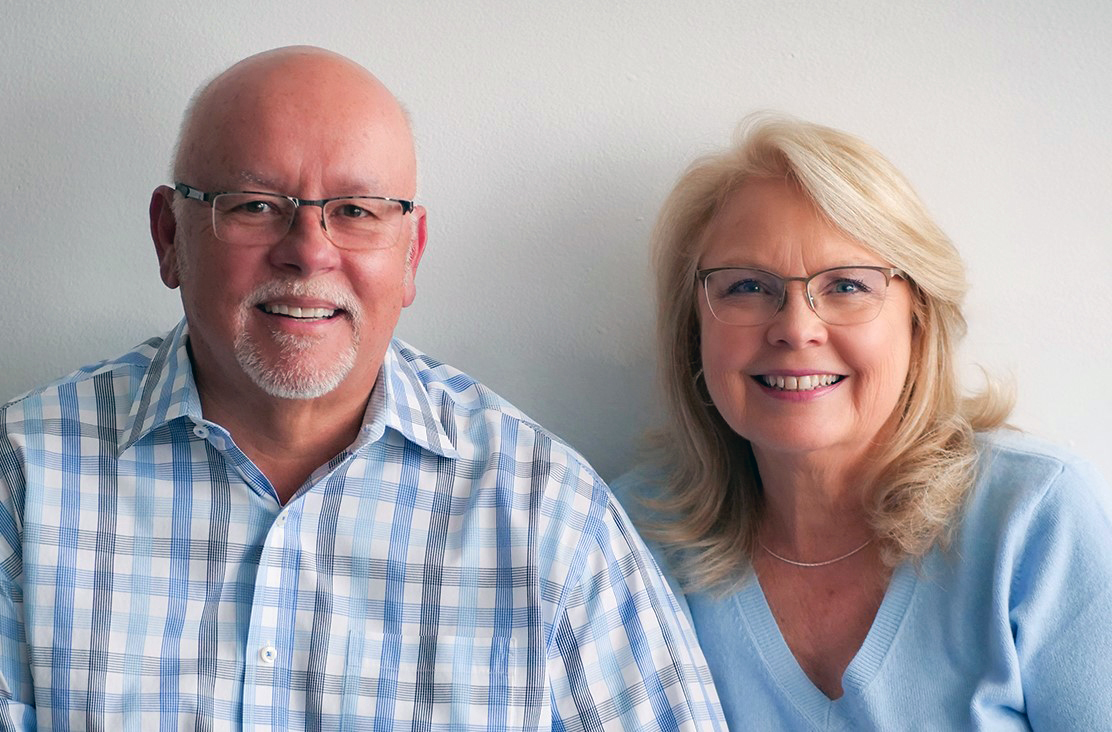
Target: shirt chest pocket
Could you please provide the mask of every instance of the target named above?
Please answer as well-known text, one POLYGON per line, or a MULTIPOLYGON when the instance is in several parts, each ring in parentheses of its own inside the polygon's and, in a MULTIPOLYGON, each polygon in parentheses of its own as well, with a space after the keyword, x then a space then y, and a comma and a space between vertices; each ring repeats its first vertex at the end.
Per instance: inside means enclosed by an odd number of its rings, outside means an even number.
MULTIPOLYGON (((524 652, 520 652, 512 637, 484 637, 437 635, 416 636, 353 630, 349 635, 342 707, 342 730, 378 729, 405 730, 422 728, 435 730, 462 729, 521 730, 525 726, 527 707, 548 702, 538 682, 544 670, 534 669, 535 680, 532 690, 524 652)), ((535 708, 529 718, 539 719, 535 708)))

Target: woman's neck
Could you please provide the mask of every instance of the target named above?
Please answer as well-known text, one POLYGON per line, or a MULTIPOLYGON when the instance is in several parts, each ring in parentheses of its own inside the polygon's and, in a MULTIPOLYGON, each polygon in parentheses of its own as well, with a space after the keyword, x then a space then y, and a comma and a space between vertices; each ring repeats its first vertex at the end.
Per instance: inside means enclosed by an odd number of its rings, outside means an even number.
POLYGON ((858 462, 821 460, 809 455, 803 457, 763 454, 754 448, 764 496, 764 507, 759 536, 764 544, 774 549, 781 549, 805 560, 828 558, 855 547, 872 537, 867 515, 868 481, 867 473, 858 462))

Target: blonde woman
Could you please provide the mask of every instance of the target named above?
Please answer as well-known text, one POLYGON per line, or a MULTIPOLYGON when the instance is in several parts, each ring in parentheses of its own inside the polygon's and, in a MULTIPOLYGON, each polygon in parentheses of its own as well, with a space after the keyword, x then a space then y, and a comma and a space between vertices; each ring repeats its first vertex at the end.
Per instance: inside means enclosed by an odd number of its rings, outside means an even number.
POLYGON ((614 488, 652 541, 695 625, 732 729, 1112 729, 1112 513, 1108 488, 1090 466, 1054 448, 1002 428, 1011 400, 993 385, 977 398, 963 398, 955 375, 954 350, 966 327, 960 307, 965 285, 962 260, 902 176, 873 148, 842 132, 789 118, 752 119, 732 148, 694 163, 664 205, 655 235, 660 354, 669 420, 656 443, 656 463, 619 478, 614 488))

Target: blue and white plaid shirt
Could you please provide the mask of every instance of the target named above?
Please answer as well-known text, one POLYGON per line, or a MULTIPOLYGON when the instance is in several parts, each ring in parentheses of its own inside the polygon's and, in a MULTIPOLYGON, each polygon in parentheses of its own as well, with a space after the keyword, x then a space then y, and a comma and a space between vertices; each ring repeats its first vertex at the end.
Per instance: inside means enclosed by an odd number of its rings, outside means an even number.
POLYGON ((649 555, 602 482, 576 453, 477 382, 399 342, 391 343, 357 441, 315 473, 285 507, 225 429, 203 418, 186 348, 185 321, 163 339, 152 339, 121 358, 90 367, 11 403, 0 411, 0 729, 492 730, 725 730, 703 656, 649 555))

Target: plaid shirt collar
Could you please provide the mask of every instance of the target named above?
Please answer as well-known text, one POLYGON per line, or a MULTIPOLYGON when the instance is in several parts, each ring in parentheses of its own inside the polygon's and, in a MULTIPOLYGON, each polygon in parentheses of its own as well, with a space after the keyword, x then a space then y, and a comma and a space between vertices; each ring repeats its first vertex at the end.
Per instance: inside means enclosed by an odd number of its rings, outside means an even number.
MULTIPOLYGON (((390 342, 364 415, 363 427, 352 448, 354 452, 379 440, 389 427, 421 447, 446 458, 458 458, 459 454, 430 402, 429 395, 418 374, 410 363, 397 355, 401 343, 395 339, 390 342)), ((188 325, 184 318, 161 342, 138 384, 123 431, 127 437, 119 445, 118 457, 153 430, 176 419, 186 418, 198 423, 203 421, 200 401, 188 352, 188 325)))

